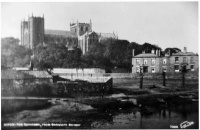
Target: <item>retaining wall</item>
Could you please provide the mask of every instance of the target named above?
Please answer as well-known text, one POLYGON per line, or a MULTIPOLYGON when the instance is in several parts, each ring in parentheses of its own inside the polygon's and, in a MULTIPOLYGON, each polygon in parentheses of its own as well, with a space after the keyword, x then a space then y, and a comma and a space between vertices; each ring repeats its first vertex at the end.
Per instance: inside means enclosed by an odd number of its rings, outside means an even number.
MULTIPOLYGON (((104 77, 121 78, 139 78, 140 74, 138 73, 94 73, 96 74, 92 73, 86 73, 88 74, 84 73, 65 73, 61 74, 56 74, 60 76, 65 76, 70 78, 73 79, 92 77, 104 77)), ((144 73, 144 78, 162 78, 162 73, 144 73)), ((180 72, 178 73, 166 73, 166 78, 173 78, 178 79, 182 77, 182 73, 180 72)), ((195 78, 195 79, 199 77, 199 76, 198 72, 189 72, 185 74, 186 78, 195 78)))

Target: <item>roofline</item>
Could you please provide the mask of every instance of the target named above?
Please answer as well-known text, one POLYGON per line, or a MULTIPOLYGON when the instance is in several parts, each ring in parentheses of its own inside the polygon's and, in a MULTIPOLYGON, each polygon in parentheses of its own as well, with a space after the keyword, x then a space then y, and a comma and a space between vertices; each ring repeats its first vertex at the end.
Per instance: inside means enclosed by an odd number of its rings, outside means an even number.
POLYGON ((44 29, 47 30, 58 31, 71 32, 71 31, 62 30, 52 29, 44 29))
POLYGON ((195 54, 193 55, 170 55, 173 56, 199 56, 195 54))
POLYGON ((9 80, 21 80, 34 79, 50 79, 54 77, 50 77, 48 78, 2 78, 0 79, 9 80))
POLYGON ((162 58, 158 56, 149 56, 145 57, 137 56, 139 57, 135 56, 131 58, 162 58))

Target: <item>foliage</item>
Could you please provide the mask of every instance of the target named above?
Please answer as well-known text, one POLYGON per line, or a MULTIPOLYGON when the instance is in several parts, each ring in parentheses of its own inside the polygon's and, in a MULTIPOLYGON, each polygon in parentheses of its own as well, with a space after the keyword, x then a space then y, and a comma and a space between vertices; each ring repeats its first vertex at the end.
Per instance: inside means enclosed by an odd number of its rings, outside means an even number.
POLYGON ((41 70, 45 70, 51 68, 49 69, 56 68, 75 68, 79 67, 81 59, 81 50, 77 48, 76 48, 73 50, 68 51, 68 49, 62 45, 50 44, 45 47, 39 46, 36 49, 35 54, 33 59, 34 65, 34 67, 38 68, 41 70))
MULTIPOLYGON (((115 68, 126 68, 130 73, 132 65, 133 49, 135 50, 135 55, 141 54, 143 50, 147 53, 151 53, 151 50, 162 49, 156 45, 152 45, 149 43, 145 43, 141 45, 135 42, 128 43, 130 42, 126 40, 107 39, 100 42, 93 43, 89 45, 89 50, 84 56, 79 48, 74 48, 74 50, 68 50, 64 44, 48 44, 44 46, 40 44, 36 47, 33 53, 34 57, 32 59, 32 63, 34 63, 34 68, 37 68, 41 70, 46 70, 54 68, 101 68, 109 71, 115 68)), ((19 45, 18 46, 19 40, 12 37, 7 38, 1 38, 2 46, 2 57, 1 61, 3 66, 10 67, 24 67, 29 65, 31 58, 32 52, 28 49, 23 46, 19 45)), ((178 50, 177 47, 173 49, 178 50)))
POLYGON ((2 66, 5 67, 23 67, 27 66, 30 62, 31 50, 24 47, 25 46, 19 45, 19 39, 16 39, 12 37, 7 37, 9 38, 2 38, 1 41, 1 52, 2 60, 1 58, 2 66))
POLYGON ((164 51, 164 53, 169 54, 169 52, 171 56, 174 52, 175 53, 182 51, 178 48, 166 48, 164 51))

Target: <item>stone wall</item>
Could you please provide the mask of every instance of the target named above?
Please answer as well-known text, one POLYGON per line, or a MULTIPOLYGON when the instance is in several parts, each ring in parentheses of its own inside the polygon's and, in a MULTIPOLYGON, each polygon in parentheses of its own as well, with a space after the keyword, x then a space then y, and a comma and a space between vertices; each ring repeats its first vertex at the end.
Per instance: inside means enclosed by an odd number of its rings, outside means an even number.
POLYGON ((69 97, 75 97, 92 96, 99 96, 106 95, 112 92, 113 83, 112 78, 110 80, 105 83, 96 83, 80 82, 73 82, 63 83, 53 84, 55 85, 53 89, 53 94, 54 96, 69 97))
POLYGON ((84 74, 93 73, 105 73, 105 70, 104 69, 96 68, 90 68, 78 69, 74 68, 70 69, 62 68, 55 68, 51 71, 55 74, 59 74, 68 73, 83 74, 84 76, 84 74))

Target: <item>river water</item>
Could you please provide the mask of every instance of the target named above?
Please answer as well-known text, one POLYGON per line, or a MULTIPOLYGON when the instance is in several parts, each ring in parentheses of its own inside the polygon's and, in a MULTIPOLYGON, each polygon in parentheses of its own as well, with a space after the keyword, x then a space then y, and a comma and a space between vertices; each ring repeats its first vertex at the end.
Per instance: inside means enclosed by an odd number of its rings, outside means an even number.
POLYGON ((148 107, 142 108, 134 107, 124 110, 119 109, 118 111, 104 110, 105 111, 95 109, 90 106, 70 101, 56 100, 50 100, 52 101, 44 100, 30 100, 2 99, 2 129, 9 128, 100 128, 109 129, 107 128, 118 129, 167 129, 175 127, 180 129, 180 124, 185 121, 192 122, 194 123, 186 126, 186 128, 191 129, 199 129, 198 121, 199 117, 198 110, 198 102, 193 102, 189 104, 180 105, 176 106, 167 106, 148 107), (24 125, 24 123, 34 123, 41 124, 38 126, 28 126, 24 125), (8 122, 9 123, 14 123, 14 126, 9 126, 8 122), (22 122, 23 126, 18 124, 22 122), (56 124, 58 125, 53 125, 53 123, 56 124))

